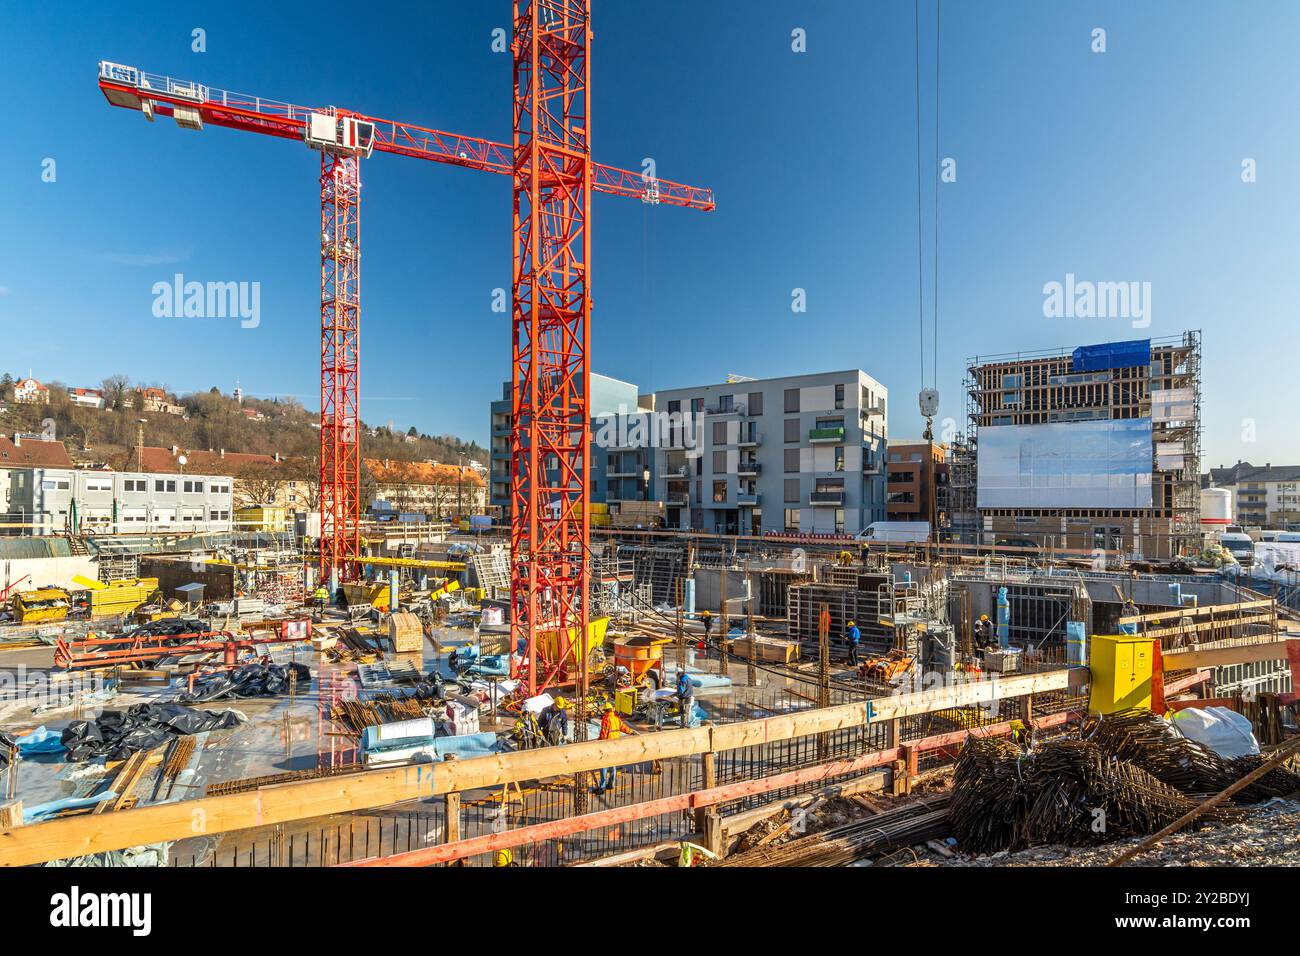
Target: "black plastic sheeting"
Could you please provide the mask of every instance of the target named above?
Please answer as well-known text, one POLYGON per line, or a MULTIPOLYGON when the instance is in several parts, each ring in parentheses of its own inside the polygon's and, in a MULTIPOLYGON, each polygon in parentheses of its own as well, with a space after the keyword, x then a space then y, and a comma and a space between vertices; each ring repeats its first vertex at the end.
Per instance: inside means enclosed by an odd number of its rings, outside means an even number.
POLYGON ((160 746, 176 736, 191 735, 206 731, 234 728, 245 719, 234 711, 217 712, 197 710, 175 703, 136 704, 125 711, 105 711, 96 721, 75 721, 63 731, 61 741, 67 749, 66 759, 71 762, 102 756, 110 760, 124 759, 132 753, 160 746))
POLYGON ((287 692, 291 674, 299 687, 305 689, 310 685, 311 676, 309 667, 299 663, 279 664, 252 663, 227 672, 214 673, 197 681, 194 692, 179 695, 175 700, 185 704, 200 703, 226 698, 248 698, 274 696, 287 692))
POLYGON ((198 619, 178 618, 165 618, 143 623, 129 632, 130 636, 142 635, 147 636, 160 636, 189 635, 209 632, 211 627, 198 619))
POLYGON ((17 753, 17 746, 15 738, 5 733, 0 732, 0 769, 7 768, 12 754, 16 759, 17 753))

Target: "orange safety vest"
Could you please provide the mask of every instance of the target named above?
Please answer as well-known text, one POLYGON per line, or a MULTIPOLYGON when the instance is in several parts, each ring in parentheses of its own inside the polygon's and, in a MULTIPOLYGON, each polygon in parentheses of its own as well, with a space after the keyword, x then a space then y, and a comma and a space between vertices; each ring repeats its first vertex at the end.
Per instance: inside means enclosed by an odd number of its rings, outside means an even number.
POLYGON ((627 729, 625 725, 615 712, 611 710, 605 713, 602 718, 600 734, 600 739, 615 739, 621 736, 622 732, 627 729))

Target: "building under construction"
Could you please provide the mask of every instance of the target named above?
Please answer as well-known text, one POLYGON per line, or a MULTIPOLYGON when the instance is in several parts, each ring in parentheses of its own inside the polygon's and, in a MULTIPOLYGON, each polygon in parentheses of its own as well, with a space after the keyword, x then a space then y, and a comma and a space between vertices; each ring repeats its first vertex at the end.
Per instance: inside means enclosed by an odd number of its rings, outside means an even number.
POLYGON ((1007 542, 1112 556, 1116 553, 1147 559, 1169 559, 1201 550, 1199 500, 1201 365, 1200 332, 1190 331, 1174 338, 1112 343, 1066 350, 972 357, 967 363, 967 421, 976 455, 977 507, 984 543, 1007 542))

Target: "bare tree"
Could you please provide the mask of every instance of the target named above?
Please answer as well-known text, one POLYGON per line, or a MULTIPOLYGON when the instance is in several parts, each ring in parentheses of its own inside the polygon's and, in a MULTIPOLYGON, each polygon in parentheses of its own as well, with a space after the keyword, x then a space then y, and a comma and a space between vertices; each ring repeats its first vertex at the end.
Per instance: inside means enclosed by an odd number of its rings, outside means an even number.
POLYGON ((118 410, 124 407, 124 398, 130 386, 130 382, 127 376, 120 374, 114 374, 102 380, 101 389, 104 394, 106 408, 112 410, 118 410))

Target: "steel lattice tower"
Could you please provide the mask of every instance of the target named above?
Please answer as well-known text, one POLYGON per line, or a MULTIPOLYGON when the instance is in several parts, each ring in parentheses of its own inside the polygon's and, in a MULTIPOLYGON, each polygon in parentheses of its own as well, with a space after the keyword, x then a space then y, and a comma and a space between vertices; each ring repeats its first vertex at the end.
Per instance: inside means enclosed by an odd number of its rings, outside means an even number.
POLYGON ((526 638, 528 687, 533 695, 552 683, 574 680, 585 689, 586 654, 575 653, 574 636, 585 645, 589 584, 589 332, 590 195, 591 191, 589 58, 591 37, 587 0, 516 0, 514 7, 514 206, 512 456, 512 644, 526 638))

